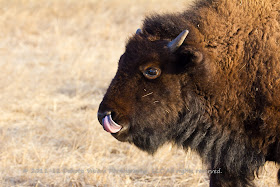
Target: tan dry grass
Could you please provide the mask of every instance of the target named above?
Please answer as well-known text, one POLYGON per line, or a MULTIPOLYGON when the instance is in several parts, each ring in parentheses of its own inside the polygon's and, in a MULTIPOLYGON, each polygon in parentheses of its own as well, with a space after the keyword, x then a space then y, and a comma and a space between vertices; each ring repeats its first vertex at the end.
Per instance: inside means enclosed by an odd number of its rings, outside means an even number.
MULTIPOLYGON (((203 168, 200 160, 194 153, 175 148, 170 145, 166 145, 153 157, 128 144, 118 142, 102 129, 96 118, 97 107, 108 85, 116 70, 118 58, 123 52, 126 39, 139 27, 144 16, 153 12, 175 12, 184 9, 190 1, 180 0, 175 2, 171 0, 142 0, 138 1, 120 0, 103 1, 91 0, 76 1, 72 0, 51 0, 47 1, 25 0, 0 0, 0 87, 1 91, 0 100, 1 105, 0 110, 0 186, 172 186, 208 186, 207 175, 195 171, 203 168)), ((257 182, 258 186, 276 186, 276 168, 270 163, 257 182)))

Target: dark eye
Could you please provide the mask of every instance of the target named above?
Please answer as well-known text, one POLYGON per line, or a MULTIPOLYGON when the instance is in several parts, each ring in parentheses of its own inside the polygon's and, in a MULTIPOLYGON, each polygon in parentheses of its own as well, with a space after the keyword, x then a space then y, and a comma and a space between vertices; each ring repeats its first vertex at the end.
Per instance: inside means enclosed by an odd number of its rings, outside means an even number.
POLYGON ((146 78, 151 79, 155 79, 160 76, 161 72, 162 71, 158 68, 154 67, 150 67, 146 69, 145 70, 143 73, 146 78))

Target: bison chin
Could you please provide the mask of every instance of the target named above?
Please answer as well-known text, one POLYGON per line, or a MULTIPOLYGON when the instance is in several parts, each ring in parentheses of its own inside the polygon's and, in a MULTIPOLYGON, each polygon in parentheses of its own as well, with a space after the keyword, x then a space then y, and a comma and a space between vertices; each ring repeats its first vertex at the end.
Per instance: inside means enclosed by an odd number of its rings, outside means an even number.
POLYGON ((158 149, 160 147, 166 142, 168 141, 168 136, 165 136, 154 131, 153 129, 149 128, 145 128, 143 132, 142 131, 138 131, 134 134, 133 132, 132 138, 130 143, 132 143, 138 147, 140 149, 149 153, 153 155, 158 149))

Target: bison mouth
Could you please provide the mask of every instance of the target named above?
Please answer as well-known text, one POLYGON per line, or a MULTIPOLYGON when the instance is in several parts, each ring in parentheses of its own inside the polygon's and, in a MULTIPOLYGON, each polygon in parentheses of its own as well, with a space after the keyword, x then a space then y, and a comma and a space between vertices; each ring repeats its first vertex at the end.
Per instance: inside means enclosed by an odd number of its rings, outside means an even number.
POLYGON ((111 114, 107 115, 102 119, 102 125, 104 129, 105 130, 110 133, 115 133, 119 132, 122 128, 122 126, 116 123, 112 118, 111 114))
POLYGON ((118 140, 124 142, 129 141, 130 137, 129 132, 130 129, 129 120, 124 120, 127 118, 119 118, 115 112, 108 111, 102 112, 104 111, 100 110, 98 112, 98 120, 101 125, 102 125, 104 130, 108 132, 118 140))

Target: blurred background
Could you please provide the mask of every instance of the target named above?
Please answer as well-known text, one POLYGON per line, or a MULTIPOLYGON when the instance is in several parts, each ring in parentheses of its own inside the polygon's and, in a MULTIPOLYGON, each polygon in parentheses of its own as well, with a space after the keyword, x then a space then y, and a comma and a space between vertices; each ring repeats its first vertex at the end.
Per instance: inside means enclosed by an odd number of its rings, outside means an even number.
MULTIPOLYGON (((156 155, 151 156, 126 143, 119 142, 103 130, 96 118, 98 106, 108 86, 116 71, 118 59, 124 51, 126 41, 140 27, 145 16, 155 13, 180 12, 185 9, 191 4, 191 0, 99 0, 47 0, 0 0, 0 139, 0 186, 208 186, 207 172, 198 156, 193 152, 167 145, 160 149, 156 155)), ((272 164, 267 164, 256 181, 257 186, 276 186, 276 167, 272 164)))

